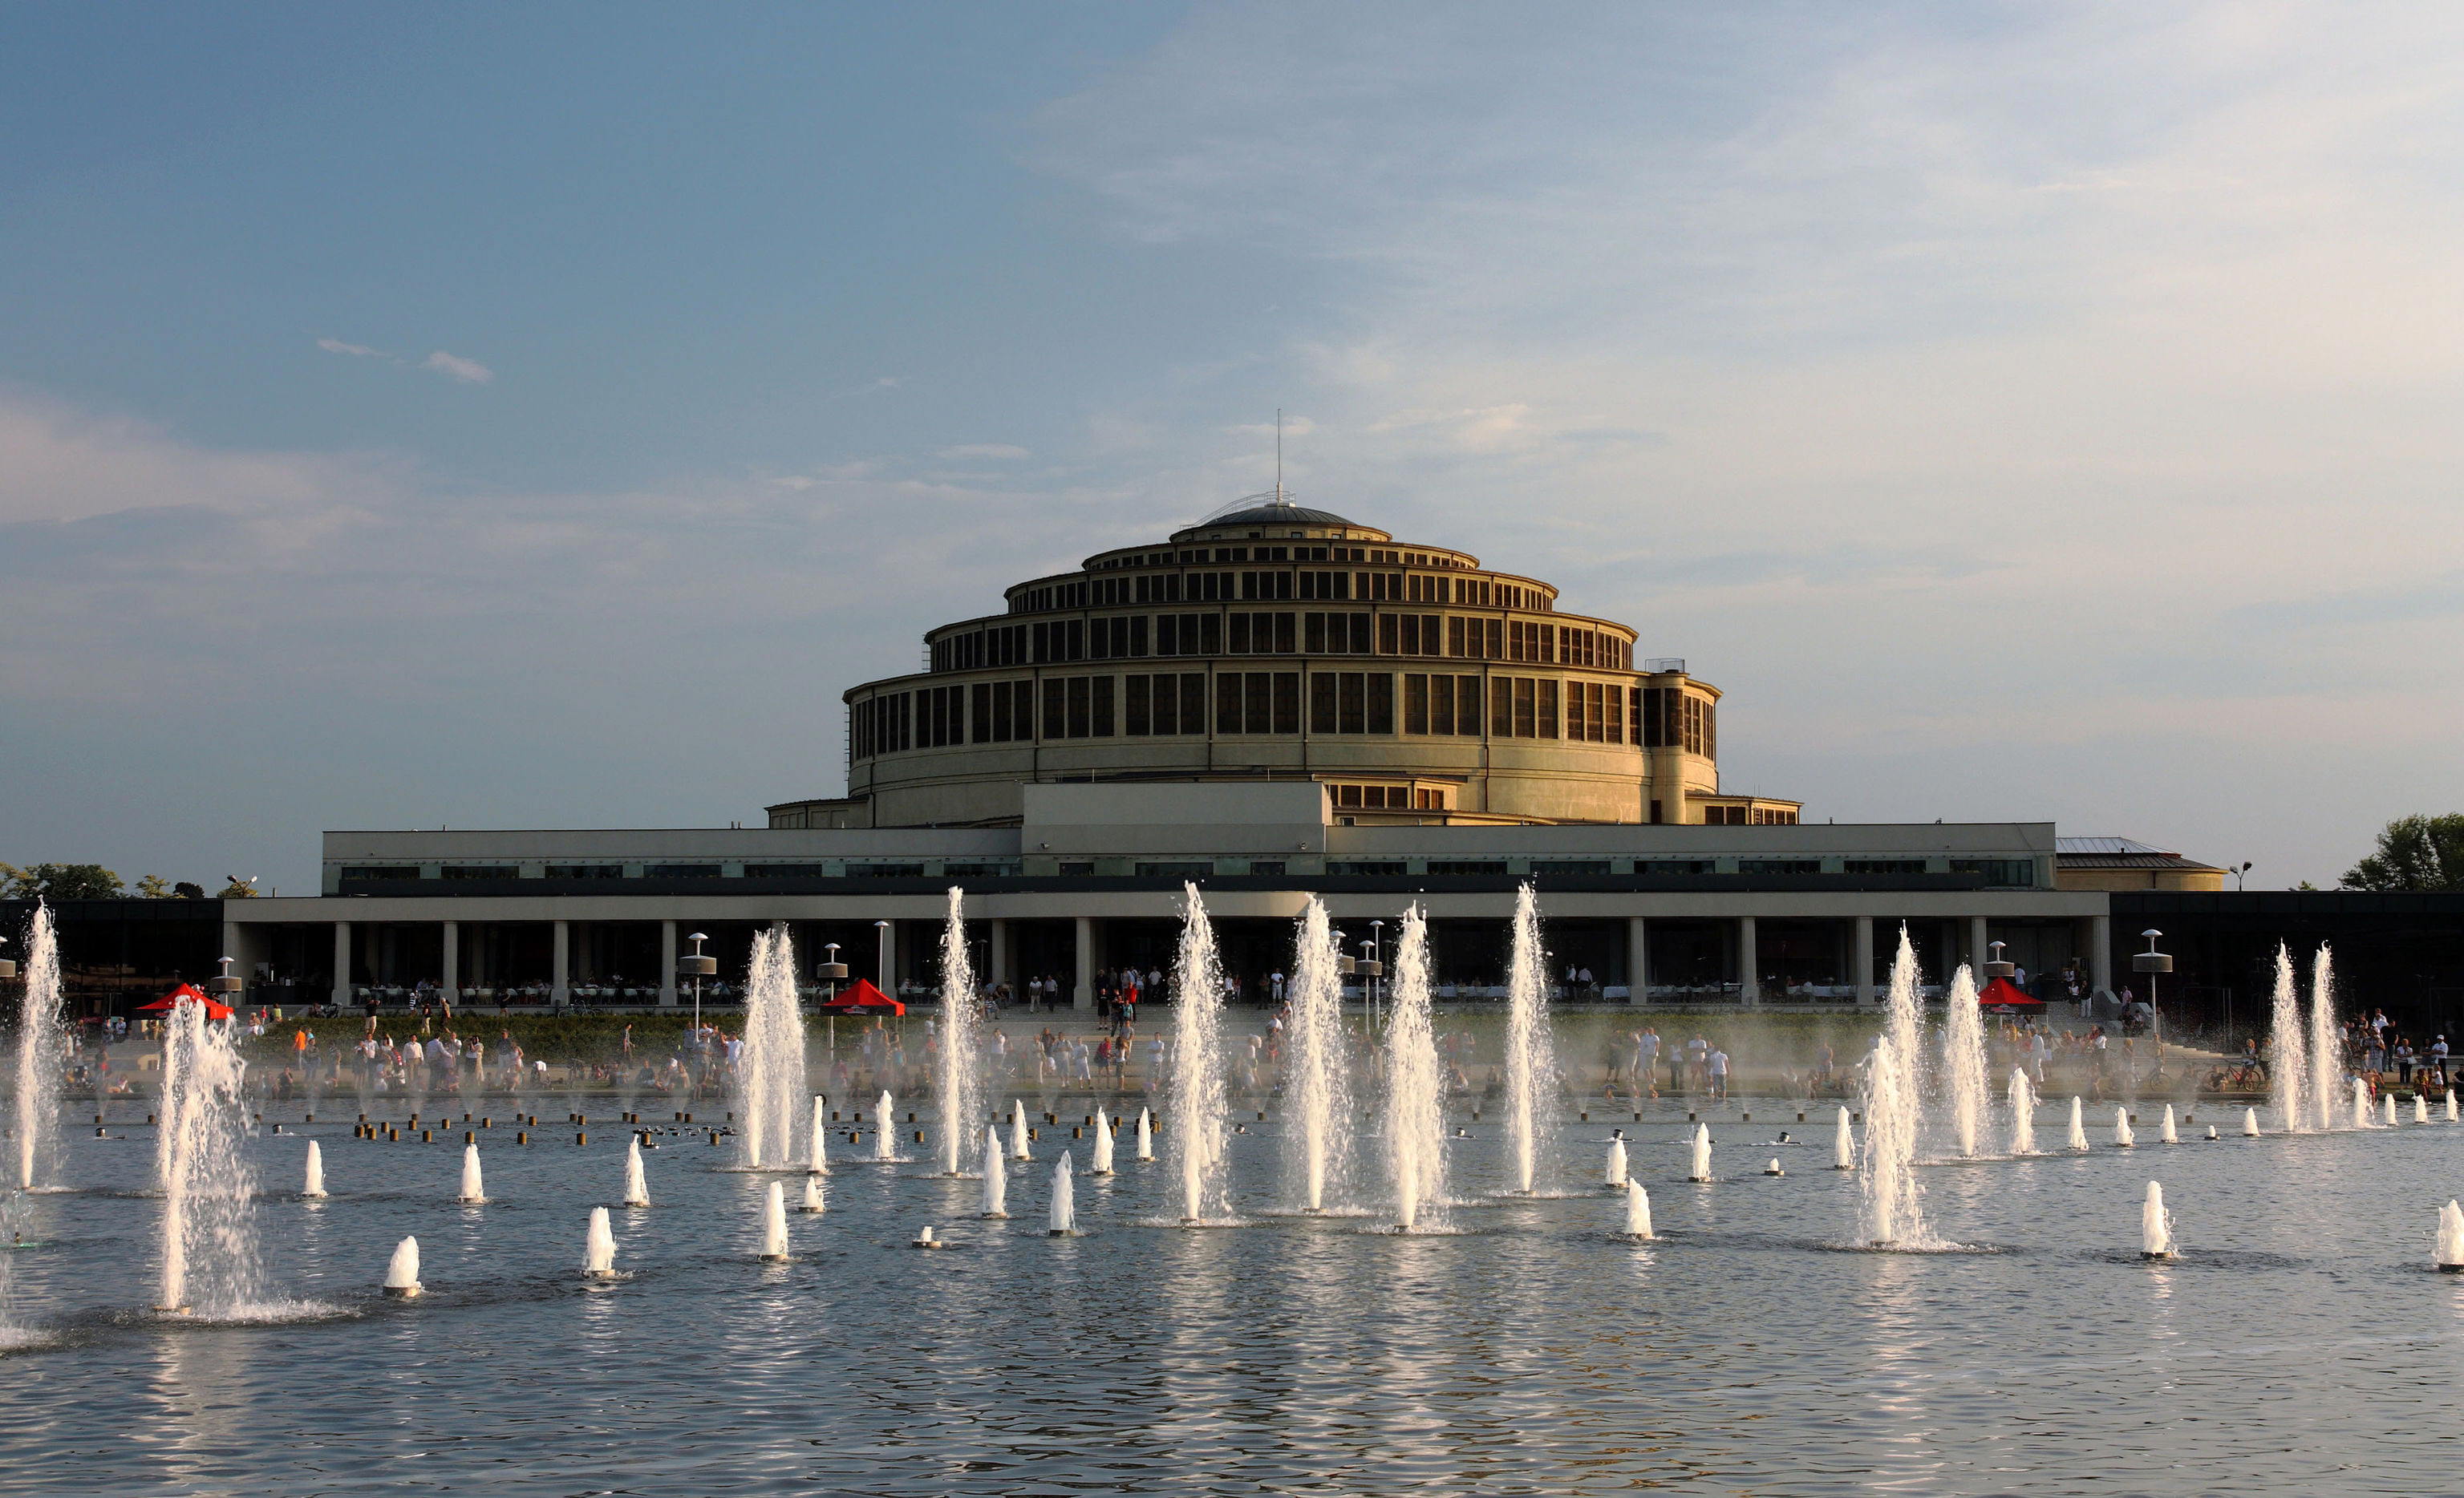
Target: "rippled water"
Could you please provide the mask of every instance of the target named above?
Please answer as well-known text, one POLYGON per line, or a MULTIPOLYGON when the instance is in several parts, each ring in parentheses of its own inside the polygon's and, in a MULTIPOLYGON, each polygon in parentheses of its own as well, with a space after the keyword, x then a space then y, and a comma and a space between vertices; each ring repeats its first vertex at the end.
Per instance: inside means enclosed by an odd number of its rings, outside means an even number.
MULTIPOLYGON (((74 1192, 24 1203, 29 1245, 9 1254, 11 1319, 51 1340, 0 1357, 0 1484, 10 1492, 763 1492, 949 1493, 1554 1492, 1660 1487, 1718 1492, 2313 1492, 2445 1482, 2452 1374, 2464 1344, 2464 1283, 2428 1268, 2436 1206, 2464 1190, 2464 1127, 2243 1141, 2221 1112, 2226 1139, 1926 1168, 1928 1219, 1975 1251, 1917 1255, 1841 1251, 1855 1221, 1854 1179, 1828 1171, 1830 1129, 1713 1116, 1718 1183, 1686 1185, 1682 1111, 1625 1125, 1666 1243, 1628 1245, 1613 1193, 1452 1210, 1452 1235, 1377 1236, 1377 1220, 1267 1217, 1229 1230, 1140 1225, 1176 1216, 1169 1159, 1077 1181, 1080 1238, 1043 1234, 1055 1131, 1012 1176, 1010 1222, 975 1222, 979 1186, 857 1159, 839 1135, 827 1215, 791 1217, 794 1263, 756 1263, 765 1177, 720 1169, 737 1152, 685 1138, 649 1155, 653 1209, 614 1212, 622 1282, 578 1279, 587 1210, 622 1196, 625 1134, 484 1135, 491 1205, 456 1206, 460 1143, 386 1144, 319 1126, 331 1201, 270 1194, 261 1210, 273 1288, 335 1309, 329 1319, 256 1326, 169 1325, 146 1312, 155 1260, 148 1139, 66 1141, 74 1192), (2148 1179, 2163 1180, 2188 1257, 2159 1267, 2136 1260, 2139 1202, 2148 1179), (388 1303, 375 1293, 391 1245, 417 1234, 428 1296, 388 1303), (927 1222, 956 1243, 941 1254, 905 1246, 927 1222)), ((1280 1152, 1272 1121, 1232 1140, 1236 1195, 1244 1212, 1278 1205, 1280 1152)), ((1451 1148, 1450 1183, 1496 1190, 1508 1171, 1494 1115, 1451 1148)), ((296 1185, 306 1136, 293 1131, 251 1142, 264 1181, 296 1185)), ((1567 1122, 1568 1179, 1592 1178, 1609 1125, 1567 1122)))

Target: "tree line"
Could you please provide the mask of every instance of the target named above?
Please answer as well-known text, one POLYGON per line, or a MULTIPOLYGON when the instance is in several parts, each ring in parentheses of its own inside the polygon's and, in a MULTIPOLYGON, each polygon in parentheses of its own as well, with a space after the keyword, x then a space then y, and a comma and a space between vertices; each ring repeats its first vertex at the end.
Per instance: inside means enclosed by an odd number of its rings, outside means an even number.
MULTIPOLYGON (((0 861, 0 898, 20 899, 43 898, 53 902, 130 897, 206 899, 205 887, 195 882, 173 882, 154 873, 142 876, 132 887, 125 884, 118 873, 99 864, 39 863, 25 869, 0 861)), ((252 898, 257 893, 253 883, 231 875, 214 898, 252 898)))

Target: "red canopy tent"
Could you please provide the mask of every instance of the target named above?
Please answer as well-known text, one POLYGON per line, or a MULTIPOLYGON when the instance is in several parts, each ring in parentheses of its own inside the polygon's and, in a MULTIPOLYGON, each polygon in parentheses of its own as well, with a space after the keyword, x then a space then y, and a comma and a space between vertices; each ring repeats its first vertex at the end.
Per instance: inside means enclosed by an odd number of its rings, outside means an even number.
POLYGON ((824 1010, 850 1012, 880 1012, 902 1017, 906 1011, 903 1003, 886 995, 868 980, 858 979, 853 983, 821 1004, 824 1010))
POLYGON ((187 983, 183 983, 171 993, 153 1002, 139 1006, 140 1011, 165 1011, 173 1009, 180 1001, 188 1000, 204 1004, 208 1019, 217 1021, 229 1019, 233 1012, 230 1006, 211 998, 187 983))
POLYGON ((1991 980, 1979 995, 1980 1007, 1986 1010, 2006 1009, 2041 1009, 2044 1005, 2042 1001, 2029 995, 2007 979, 1997 977, 1991 980))

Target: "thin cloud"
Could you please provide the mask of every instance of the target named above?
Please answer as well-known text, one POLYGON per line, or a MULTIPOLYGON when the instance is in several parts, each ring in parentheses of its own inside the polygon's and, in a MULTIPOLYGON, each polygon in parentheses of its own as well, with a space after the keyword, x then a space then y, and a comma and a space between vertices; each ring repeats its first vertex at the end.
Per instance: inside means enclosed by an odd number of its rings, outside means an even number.
POLYGON ((317 341, 317 346, 325 351, 347 356, 368 358, 389 358, 378 349, 335 339, 319 337, 317 341))
POLYGON ((492 382, 495 377, 494 371, 478 362, 454 355, 443 350, 437 350, 430 353, 420 364, 420 368, 443 374, 458 382, 483 384, 492 382))
POLYGON ((1022 447, 1004 444, 967 444, 941 449, 936 455, 946 460, 957 461, 974 459, 996 460, 1019 460, 1031 456, 1030 451, 1022 447))

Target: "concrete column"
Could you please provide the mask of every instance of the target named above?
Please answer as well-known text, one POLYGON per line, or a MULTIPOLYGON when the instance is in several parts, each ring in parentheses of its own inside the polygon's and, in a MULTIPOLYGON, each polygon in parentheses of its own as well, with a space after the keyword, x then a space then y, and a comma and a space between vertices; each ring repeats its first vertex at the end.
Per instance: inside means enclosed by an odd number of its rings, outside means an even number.
POLYGON ((561 1005, 569 1001, 570 947, 569 921, 559 919, 553 923, 553 942, 552 1002, 561 1005))
POLYGON ((1075 916, 1073 1008, 1082 1011, 1091 1011, 1094 1007, 1095 970, 1094 923, 1092 917, 1075 916))
POLYGON ((459 958, 458 921, 448 920, 442 923, 442 950, 440 981, 443 1001, 449 1004, 459 1002, 459 958))
POLYGON ((661 921, 661 974, 658 1002, 662 1007, 674 1007, 678 1001, 676 972, 678 960, 678 933, 676 920, 670 919, 661 921))
POLYGON ((989 923, 989 980, 996 984, 1007 983, 1010 980, 1007 920, 994 917, 989 923))
POLYGON ((333 955, 333 1002, 338 1005, 347 1005, 352 1002, 351 981, 352 924, 348 921, 335 921, 334 925, 333 955))
POLYGON ((1645 916, 1629 916, 1627 932, 1629 1003, 1639 1005, 1647 1002, 1649 980, 1646 924, 1645 916))
POLYGON ((1741 983, 1741 1002, 1749 1007, 1760 1002, 1756 920, 1752 915, 1738 916, 1737 947, 1741 983))
POLYGON ((2112 956, 2111 918, 2108 914, 2090 917, 2090 964, 2092 991, 2108 994, 2112 989, 2112 956))
POLYGON ((897 997, 895 922, 876 922, 876 965, 875 985, 886 995, 893 999, 897 997))
POLYGON ((1855 976, 1857 1002, 1861 1004, 1874 1004, 1878 999, 1874 977, 1875 957, 1874 940, 1874 921, 1872 916, 1859 916, 1855 919, 1853 968, 1855 976))
POLYGON ((1989 956, 1987 916, 1971 915, 1967 921, 1968 953, 1967 959, 1971 969, 1971 973, 1981 987, 1983 980, 1983 965, 1989 956))

